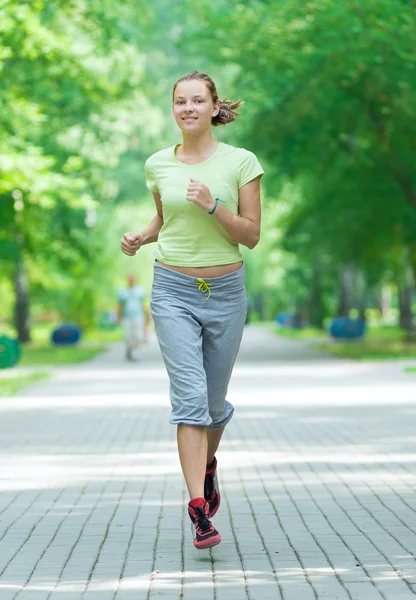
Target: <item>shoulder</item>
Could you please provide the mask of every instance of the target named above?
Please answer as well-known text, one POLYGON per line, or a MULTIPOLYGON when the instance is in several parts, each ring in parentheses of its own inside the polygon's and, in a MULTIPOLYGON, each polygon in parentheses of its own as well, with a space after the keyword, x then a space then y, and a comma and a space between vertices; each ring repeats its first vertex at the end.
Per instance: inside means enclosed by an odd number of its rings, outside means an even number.
POLYGON ((228 156, 233 159, 238 163, 243 162, 247 160, 257 160, 256 155, 252 152, 246 149, 241 147, 237 147, 227 144, 223 143, 223 156, 228 156))
POLYGON ((170 147, 160 150, 148 157, 145 163, 145 168, 153 168, 168 161, 172 160, 174 153, 174 146, 170 146, 170 147))
POLYGON ((240 188, 247 183, 256 178, 263 175, 264 171, 257 157, 253 152, 241 147, 236 147, 225 144, 224 155, 224 159, 227 155, 227 163, 231 163, 236 173, 238 187, 240 188))

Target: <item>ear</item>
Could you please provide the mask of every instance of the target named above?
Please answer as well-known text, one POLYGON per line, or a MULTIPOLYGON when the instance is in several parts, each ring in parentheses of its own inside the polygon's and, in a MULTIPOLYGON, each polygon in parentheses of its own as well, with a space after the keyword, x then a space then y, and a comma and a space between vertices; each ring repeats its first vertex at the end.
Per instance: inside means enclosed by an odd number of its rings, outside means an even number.
POLYGON ((218 115, 220 108, 220 102, 217 101, 214 105, 214 108, 212 113, 212 117, 214 117, 218 115))

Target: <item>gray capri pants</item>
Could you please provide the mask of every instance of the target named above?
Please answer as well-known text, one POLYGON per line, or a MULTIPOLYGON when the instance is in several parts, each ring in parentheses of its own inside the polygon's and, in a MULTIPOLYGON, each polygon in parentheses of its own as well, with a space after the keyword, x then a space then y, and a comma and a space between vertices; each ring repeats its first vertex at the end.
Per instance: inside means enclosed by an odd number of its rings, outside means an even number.
POLYGON ((170 423, 204 426, 212 430, 223 427, 232 419, 234 408, 226 399, 228 385, 240 345, 247 312, 247 302, 244 273, 244 265, 236 271, 220 277, 200 279, 172 270, 155 262, 150 308, 159 344, 170 381, 170 397, 172 408, 170 423))

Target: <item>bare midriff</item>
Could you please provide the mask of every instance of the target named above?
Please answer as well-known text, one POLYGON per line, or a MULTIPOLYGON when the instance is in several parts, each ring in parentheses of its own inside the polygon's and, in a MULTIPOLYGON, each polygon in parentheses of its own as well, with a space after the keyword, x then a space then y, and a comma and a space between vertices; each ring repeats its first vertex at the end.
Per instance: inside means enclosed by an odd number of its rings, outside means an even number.
POLYGON ((236 263, 215 266, 197 267, 183 267, 168 265, 160 261, 156 260, 157 263, 165 267, 182 273, 193 277, 200 278, 213 278, 223 276, 238 270, 244 262, 240 261, 236 263))

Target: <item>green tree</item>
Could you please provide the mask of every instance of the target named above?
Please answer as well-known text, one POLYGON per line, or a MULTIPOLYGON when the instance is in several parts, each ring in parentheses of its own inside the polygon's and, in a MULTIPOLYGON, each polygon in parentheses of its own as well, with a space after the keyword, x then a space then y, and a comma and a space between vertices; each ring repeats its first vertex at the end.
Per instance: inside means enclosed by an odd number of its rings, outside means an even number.
POLYGON ((39 288, 47 285, 36 267, 42 262, 44 273, 53 278, 54 268, 60 270, 55 276, 66 279, 68 288, 79 291, 71 265, 77 262, 81 272, 101 257, 101 247, 91 247, 85 253, 85 242, 90 236, 85 220, 88 212, 99 209, 100 204, 114 201, 118 193, 114 172, 120 156, 129 148, 132 125, 139 120, 132 112, 136 104, 146 105, 140 85, 144 79, 144 64, 134 39, 138 27, 150 26, 152 15, 145 3, 90 2, 83 4, 71 0, 64 5, 56 0, 35 2, 0 2, 0 71, 1 75, 0 104, 4 124, 0 132, 0 254, 2 277, 15 280, 15 318, 18 335, 23 342, 30 339, 28 288, 33 278, 39 288))
MULTIPOLYGON (((289 1, 282 3, 255 0, 240 4, 218 2, 213 5, 204 2, 185 45, 191 40, 200 53, 235 65, 235 87, 247 102, 246 118, 239 131, 241 141, 268 160, 274 171, 272 181, 291 181, 299 191, 292 198, 284 242, 296 254, 314 285, 317 256, 324 264, 330 262, 339 274, 347 264, 371 279, 377 274, 381 278, 383 269, 397 245, 408 249, 410 262, 415 271, 416 169, 413 159, 416 143, 415 30, 416 16, 411 3, 386 0, 370 0, 364 4, 356 0, 346 3, 289 1)), ((279 186, 275 185, 274 195, 279 196, 279 186)), ((316 289, 311 291, 311 298, 316 296, 316 289)))

